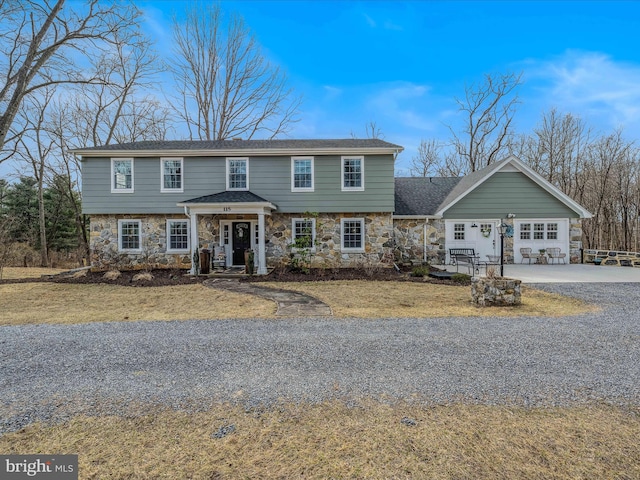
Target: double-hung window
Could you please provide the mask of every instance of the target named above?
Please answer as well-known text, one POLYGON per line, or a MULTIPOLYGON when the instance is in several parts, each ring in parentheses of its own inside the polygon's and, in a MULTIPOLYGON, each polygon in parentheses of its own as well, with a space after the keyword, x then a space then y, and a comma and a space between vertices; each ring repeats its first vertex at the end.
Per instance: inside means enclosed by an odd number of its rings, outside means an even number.
POLYGON ((141 239, 142 235, 141 228, 141 220, 118 220, 118 243, 119 251, 124 252, 140 252, 142 249, 141 245, 142 245, 141 239))
POLYGON ((133 158, 111 158, 111 193, 134 193, 134 162, 133 158))
POLYGON ((249 163, 248 158, 227 158, 227 173, 226 177, 227 181, 227 190, 249 190, 249 185, 248 175, 249 173, 249 163))
POLYGON ((179 193, 183 192, 183 158, 161 158, 161 192, 175 192, 179 193))
POLYGON ((186 220, 177 220, 169 219, 167 222, 167 252, 171 253, 178 252, 185 252, 189 250, 189 222, 186 220))
POLYGON ((365 226, 364 219, 360 218, 345 218, 341 220, 341 250, 347 252, 365 252, 365 226))
POLYGON ((292 182, 291 186, 292 192, 314 192, 314 161, 313 157, 292 157, 292 161, 291 166, 292 170, 292 174, 291 178, 292 182))
POLYGON ((294 248, 307 248, 305 249, 315 250, 315 243, 316 233, 315 229, 316 225, 314 218, 292 218, 292 240, 294 248))
POLYGON ((342 191, 364 191, 364 157, 360 156, 342 156, 342 191))

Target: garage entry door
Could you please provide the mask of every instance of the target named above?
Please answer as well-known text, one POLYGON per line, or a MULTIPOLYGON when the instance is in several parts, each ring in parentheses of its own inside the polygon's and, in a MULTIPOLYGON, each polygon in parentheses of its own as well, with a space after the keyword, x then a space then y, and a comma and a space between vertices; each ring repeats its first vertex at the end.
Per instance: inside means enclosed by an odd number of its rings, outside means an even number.
POLYGON ((537 252, 542 249, 547 249, 551 247, 557 247, 561 249, 561 252, 569 254, 569 219, 521 219, 515 221, 514 242, 514 255, 516 264, 522 262, 522 256, 520 253, 520 248, 531 248, 533 252, 537 252))

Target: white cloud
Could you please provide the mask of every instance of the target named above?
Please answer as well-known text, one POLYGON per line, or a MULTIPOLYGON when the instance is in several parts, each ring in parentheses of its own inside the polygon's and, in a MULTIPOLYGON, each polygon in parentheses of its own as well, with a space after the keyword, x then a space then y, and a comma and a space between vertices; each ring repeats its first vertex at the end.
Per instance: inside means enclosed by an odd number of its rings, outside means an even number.
POLYGON ((640 132, 640 65, 616 61, 605 53, 569 51, 555 60, 534 64, 531 74, 533 80, 539 79, 547 84, 548 98, 552 105, 571 113, 585 115, 593 120, 599 120, 609 128, 622 127, 640 132))

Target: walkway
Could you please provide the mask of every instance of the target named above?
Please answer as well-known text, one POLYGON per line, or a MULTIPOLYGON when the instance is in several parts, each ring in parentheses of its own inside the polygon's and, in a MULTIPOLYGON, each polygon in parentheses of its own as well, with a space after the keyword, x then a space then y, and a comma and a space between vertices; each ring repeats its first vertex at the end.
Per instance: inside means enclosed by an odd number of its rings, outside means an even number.
POLYGON ((333 315, 330 307, 316 298, 302 293, 289 290, 278 289, 262 286, 258 284, 249 282, 240 282, 236 279, 230 279, 214 278, 202 282, 205 286, 216 289, 259 296, 276 302, 277 306, 276 316, 283 317, 329 317, 333 315))

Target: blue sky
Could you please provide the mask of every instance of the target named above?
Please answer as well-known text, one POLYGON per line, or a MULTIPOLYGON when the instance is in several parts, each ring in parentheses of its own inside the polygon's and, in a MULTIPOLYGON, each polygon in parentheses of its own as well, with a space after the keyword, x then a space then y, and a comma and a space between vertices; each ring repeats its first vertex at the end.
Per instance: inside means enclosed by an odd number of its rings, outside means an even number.
MULTIPOLYGON (((640 139, 640 2, 559 2, 545 1, 449 2, 414 1, 408 2, 228 1, 222 3, 224 10, 240 13, 256 35, 268 57, 287 72, 292 86, 304 99, 298 123, 290 135, 296 138, 344 138, 354 134, 364 138, 366 124, 373 120, 381 130, 386 140, 406 147, 395 167, 399 174, 405 173, 421 139, 450 137, 447 125, 455 126, 460 120, 453 97, 464 95, 465 86, 482 81, 484 74, 522 72, 524 83, 518 91, 521 101, 515 119, 516 130, 528 133, 539 120, 541 113, 556 107, 559 112, 580 115, 596 132, 607 133, 621 126, 629 139, 640 139)), ((163 47, 171 49, 168 25, 172 11, 178 11, 185 5, 180 2, 142 2, 138 4, 146 12, 163 47)))

